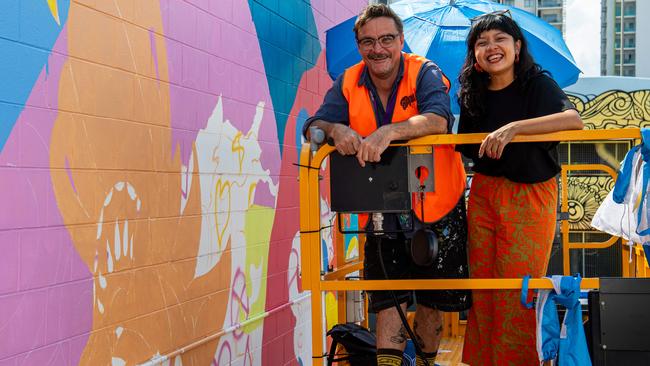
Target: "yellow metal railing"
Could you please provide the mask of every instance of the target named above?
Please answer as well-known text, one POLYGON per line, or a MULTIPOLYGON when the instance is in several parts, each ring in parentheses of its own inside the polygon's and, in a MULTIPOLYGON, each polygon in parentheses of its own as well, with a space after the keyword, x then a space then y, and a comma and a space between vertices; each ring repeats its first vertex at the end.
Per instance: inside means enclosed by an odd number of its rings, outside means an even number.
MULTIPOLYGON (((446 279, 424 280, 369 280, 347 281, 342 279, 348 274, 362 269, 362 254, 357 261, 340 261, 341 267, 326 274, 321 275, 320 194, 319 190, 320 168, 324 159, 335 150, 332 146, 324 145, 315 153, 311 152, 308 144, 304 144, 301 152, 299 173, 300 201, 301 261, 302 285, 304 290, 311 290, 312 342, 313 364, 319 366, 323 364, 323 353, 324 332, 323 325, 322 291, 424 289, 521 289, 523 279, 446 279)), ((637 127, 628 129, 565 131, 540 135, 516 136, 512 142, 577 141, 631 140, 640 138, 640 131, 637 127)), ((479 144, 487 134, 474 134, 450 135, 430 135, 391 146, 428 146, 440 144, 479 144)), ((613 245, 616 241, 616 237, 601 243, 569 243, 569 222, 563 219, 562 226, 563 262, 564 273, 569 275, 569 253, 570 249, 603 248, 613 245)), ((593 164, 591 165, 573 165, 563 166, 561 175, 562 197, 562 211, 568 211, 567 194, 567 186, 568 172, 578 170, 603 170, 615 178, 616 174, 614 170, 604 165, 593 164)), ((549 279, 530 279, 529 288, 553 288, 549 279)), ((599 278, 583 278, 581 287, 589 289, 599 287, 599 278)), ((360 253, 363 246, 359 243, 360 253)))

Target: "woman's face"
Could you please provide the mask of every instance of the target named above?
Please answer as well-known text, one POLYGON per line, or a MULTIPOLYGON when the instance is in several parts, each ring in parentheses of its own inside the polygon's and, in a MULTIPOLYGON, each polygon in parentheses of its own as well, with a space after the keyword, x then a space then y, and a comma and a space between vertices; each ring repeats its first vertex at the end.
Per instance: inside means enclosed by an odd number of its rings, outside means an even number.
POLYGON ((514 79, 514 67, 515 61, 519 53, 521 45, 521 41, 515 41, 511 35, 503 31, 497 29, 493 29, 481 33, 474 45, 474 55, 480 67, 492 76, 510 76, 514 79))

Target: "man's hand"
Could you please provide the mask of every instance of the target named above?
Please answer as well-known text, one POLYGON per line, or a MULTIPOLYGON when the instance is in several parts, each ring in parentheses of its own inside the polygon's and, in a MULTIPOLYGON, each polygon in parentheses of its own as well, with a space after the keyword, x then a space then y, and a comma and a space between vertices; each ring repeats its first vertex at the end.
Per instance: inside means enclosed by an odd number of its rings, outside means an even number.
POLYGON ((516 122, 511 122, 486 136, 486 137, 482 142, 479 149, 478 156, 480 159, 484 154, 493 159, 500 159, 501 156, 505 147, 513 138, 517 134, 518 128, 516 122))
POLYGON ((379 162, 382 154, 390 144, 391 140, 389 131, 390 125, 379 128, 361 142, 361 143, 356 154, 356 156, 361 166, 365 168, 365 162, 379 162))
POLYGON ((346 126, 342 124, 334 124, 330 132, 330 136, 334 141, 336 149, 340 154, 345 155, 353 155, 357 153, 360 146, 362 140, 360 136, 357 132, 346 126))

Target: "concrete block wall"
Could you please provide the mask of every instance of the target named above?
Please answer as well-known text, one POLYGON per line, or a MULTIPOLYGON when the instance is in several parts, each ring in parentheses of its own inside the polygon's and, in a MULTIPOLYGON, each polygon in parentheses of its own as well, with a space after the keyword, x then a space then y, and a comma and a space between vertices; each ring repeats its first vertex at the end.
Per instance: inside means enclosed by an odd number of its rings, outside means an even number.
MULTIPOLYGON (((311 365, 309 293, 301 291, 296 167, 301 141, 299 132, 306 118, 314 113, 331 82, 325 71, 325 30, 357 13, 368 2, 360 0, 50 0, 30 1, 8 0, 0 8, 0 186, 0 366, 37 365, 132 365, 161 360, 160 365, 311 365)), ((331 246, 331 238, 325 237, 324 246, 331 246)))

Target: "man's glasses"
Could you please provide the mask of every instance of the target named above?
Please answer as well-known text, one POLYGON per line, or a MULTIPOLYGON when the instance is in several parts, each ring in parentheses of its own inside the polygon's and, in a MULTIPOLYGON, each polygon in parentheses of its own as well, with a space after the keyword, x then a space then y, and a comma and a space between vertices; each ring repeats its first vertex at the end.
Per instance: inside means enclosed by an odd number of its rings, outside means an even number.
POLYGON ((399 34, 388 34, 378 37, 377 39, 369 37, 358 40, 358 44, 361 50, 365 51, 370 50, 374 48, 377 41, 382 47, 387 48, 392 46, 399 34))
POLYGON ((480 15, 470 19, 470 21, 472 24, 484 18, 489 16, 493 16, 504 15, 512 19, 512 15, 509 9, 504 9, 492 12, 483 14, 480 15))

